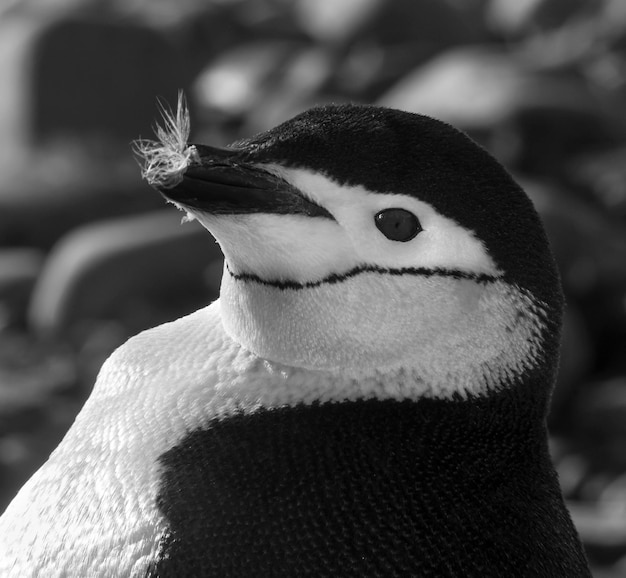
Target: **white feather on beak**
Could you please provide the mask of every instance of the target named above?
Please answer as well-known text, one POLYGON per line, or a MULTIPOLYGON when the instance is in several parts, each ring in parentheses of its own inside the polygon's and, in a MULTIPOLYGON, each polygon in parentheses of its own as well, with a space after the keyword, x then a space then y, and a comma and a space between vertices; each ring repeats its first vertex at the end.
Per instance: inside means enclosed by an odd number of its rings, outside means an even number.
POLYGON ((178 95, 177 107, 175 113, 164 105, 160 105, 161 113, 165 126, 155 125, 155 132, 158 140, 146 139, 139 139, 133 143, 133 147, 142 165, 142 176, 151 186, 159 188, 172 188, 181 182, 184 173, 195 153, 195 148, 187 144, 190 132, 190 114, 184 95, 181 90, 178 95))

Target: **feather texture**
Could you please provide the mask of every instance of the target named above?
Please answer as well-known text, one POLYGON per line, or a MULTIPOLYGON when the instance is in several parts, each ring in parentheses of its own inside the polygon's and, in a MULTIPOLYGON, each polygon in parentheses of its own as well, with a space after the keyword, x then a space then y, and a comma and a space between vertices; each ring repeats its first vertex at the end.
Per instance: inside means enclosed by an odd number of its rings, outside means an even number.
POLYGON ((139 158, 142 169, 142 176, 151 186, 169 189, 181 182, 184 173, 195 150, 193 146, 189 146, 187 142, 190 132, 190 115, 184 94, 181 90, 178 95, 177 107, 175 112, 168 106, 160 102, 159 107, 164 124, 155 126, 156 140, 150 139, 138 139, 133 144, 134 152, 139 158))

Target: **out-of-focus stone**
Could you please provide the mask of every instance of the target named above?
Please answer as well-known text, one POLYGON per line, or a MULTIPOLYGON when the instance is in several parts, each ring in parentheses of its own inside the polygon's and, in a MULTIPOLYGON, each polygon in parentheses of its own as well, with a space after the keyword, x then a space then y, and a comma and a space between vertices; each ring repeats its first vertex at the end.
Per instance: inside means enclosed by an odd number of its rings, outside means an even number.
POLYGON ((378 2, 375 7, 367 10, 367 16, 338 47, 342 58, 336 67, 334 85, 330 87, 330 91, 361 100, 372 101, 412 70, 443 50, 456 46, 481 42, 485 39, 478 13, 451 1, 429 0, 395 0, 378 2))
POLYGON ((550 439, 550 446, 551 456, 559 477, 560 485, 564 496, 567 500, 576 495, 577 490, 588 473, 589 465, 587 461, 580 453, 573 451, 569 444, 565 438, 555 438, 554 435, 550 439))
POLYGON ((579 426, 578 433, 580 444, 585 448, 585 454, 597 470, 614 473, 621 473, 626 472, 626 419, 626 377, 617 377, 610 380, 595 383, 580 397, 576 406, 575 417, 579 426))
POLYGON ((490 0, 486 6, 485 17, 491 28, 500 33, 509 36, 522 34, 526 32, 552 28, 562 25, 576 16, 588 16, 591 11, 598 8, 599 2, 589 2, 585 0, 490 0))
POLYGON ((157 116, 157 96, 175 101, 178 88, 184 87, 185 68, 175 49, 159 33, 144 26, 103 16, 99 20, 82 12, 74 14, 51 10, 16 10, 0 20, 0 162, 0 246, 35 246, 47 248, 68 230, 84 222, 103 217, 127 214, 159 206, 154 195, 146 193, 130 148, 131 139, 152 134, 151 126, 157 116))
POLYGON ((85 398, 76 387, 76 372, 74 355, 69 348, 59 343, 42 343, 24 334, 13 332, 4 332, 0 337, 0 512, 28 478, 48 457, 68 430, 85 398))
POLYGON ((40 272, 43 261, 43 254, 36 249, 22 248, 14 249, 0 249, 0 332, 4 328, 23 324, 25 320, 25 315, 32 289, 40 272))
POLYGON ((174 49, 162 35, 147 27, 102 16, 98 18, 85 15, 37 11, 33 14, 17 14, 0 20, 0 76, 3 80, 0 103, 0 143, 5 147, 20 143, 30 146, 38 145, 44 140, 74 135, 83 138, 96 138, 126 143, 140 134, 148 134, 153 123, 157 95, 174 102, 177 90, 185 86, 185 66, 174 49))
POLYGON ((243 44, 226 52, 211 62, 195 81, 193 91, 199 106, 218 112, 227 117, 238 117, 253 109, 257 101, 280 79, 282 71, 298 48, 294 43, 282 41, 243 44))
POLYGON ((45 409, 45 405, 52 395, 69 391, 76 385, 75 361, 72 352, 63 343, 41 342, 24 333, 12 331, 4 331, 0 336, 0 435, 19 428, 18 420, 23 423, 25 414, 45 409))
POLYGON ((378 104, 427 115, 444 120, 466 130, 478 129, 495 124, 507 115, 531 82, 530 73, 524 69, 524 65, 511 55, 485 47, 451 49, 437 56, 405 77, 380 97, 378 104))
POLYGON ((615 563, 612 569, 607 572, 606 576, 598 575, 597 574, 596 578, 620 578, 626 575, 626 555, 621 557, 619 561, 615 563))
POLYGON ((591 333, 579 305, 571 300, 566 306, 564 314, 561 342, 561 355, 557 379, 551 400, 551 405, 549 417, 549 425, 552 433, 566 434, 576 427, 571 421, 571 407, 592 372, 595 359, 595 349, 591 333))
POLYGON ((626 371, 626 359, 624 355, 626 344, 626 231, 621 220, 593 202, 584 200, 554 186, 523 180, 522 184, 530 196, 543 219, 561 274, 567 298, 582 315, 584 324, 589 332, 594 350, 592 355, 594 371, 611 372, 626 371))
POLYGON ((564 75, 542 74, 532 65, 514 54, 482 46, 447 50, 401 80, 379 99, 379 104, 432 116, 469 130, 495 124, 511 114, 511 110, 523 103, 529 105, 555 106, 575 110, 590 110, 594 98, 579 80, 564 75))
POLYGON ((626 146, 576 158, 569 163, 565 178, 569 185, 589 192, 591 196, 613 214, 620 216, 626 221, 626 146))
POLYGON ((569 502, 568 507, 574 523, 585 546, 586 552, 592 562, 594 578, 621 578, 625 575, 620 572, 619 559, 626 551, 626 525, 621 504, 606 504, 569 502), (599 566, 604 572, 596 570, 599 566))
POLYGON ((83 223, 103 218, 129 214, 161 207, 163 202, 141 180, 140 172, 128 143, 120 149, 100 146, 95 143, 80 143, 76 141, 63 141, 14 155, 12 159, 0 159, 0 246, 27 246, 47 249, 69 230, 83 223))
MULTIPOLYGON (((351 40, 382 8, 385 3, 384 0, 344 0, 340 3, 333 0, 297 0, 294 5, 296 19, 302 28, 319 41, 332 44, 345 42, 351 40)), ((387 4, 394 4, 393 0, 387 4)))
POLYGON ((389 46, 403 44, 408 41, 423 44, 431 44, 439 47, 477 41, 478 13, 473 18, 456 3, 445 0, 348 0, 340 4, 332 0, 298 0, 295 5, 296 18, 302 28, 319 41, 325 44, 343 44, 367 40, 389 46))
POLYGON ((95 320, 119 319, 131 333, 189 312, 214 299, 217 295, 209 293, 208 285, 203 276, 206 268, 211 262, 222 259, 220 249, 207 232, 196 223, 180 226, 181 215, 169 210, 89 225, 72 232, 53 249, 33 293, 29 315, 33 329, 41 335, 64 335, 80 338, 84 333, 85 323, 91 323, 95 320))
POLYGON ((331 95, 324 92, 333 70, 333 56, 321 48, 311 48, 295 52, 284 65, 279 78, 267 84, 265 92, 259 94, 255 105, 251 107, 242 126, 241 135, 246 136, 269 129, 315 105, 320 105, 329 102, 339 103, 346 99, 337 94, 331 95))
POLYGON ((624 443, 618 430, 612 429, 602 417, 594 418, 583 427, 582 412, 590 407, 588 402, 597 386, 597 376, 626 374, 626 248, 626 231, 620 221, 591 201, 584 201, 553 186, 523 181, 524 187, 531 197, 543 220, 560 268, 568 304, 565 320, 560 372, 553 400, 553 411, 550 417, 551 428, 563 435, 581 437, 586 441, 595 436, 596 441, 587 448, 589 455, 600 458, 593 468, 601 469, 618 455, 617 444, 624 443), (588 423, 599 425, 599 433, 586 434, 596 426, 588 423), (604 450, 612 457, 599 457, 604 450), (606 430, 601 429, 604 423, 608 426, 606 430))
POLYGON ((582 299, 599 289, 626 287, 626 232, 621 221, 601 207, 555 186, 523 178, 520 181, 539 212, 546 227, 552 248, 561 269, 564 285, 572 296, 582 299))
MULTIPOLYGON (((264 24, 263 16, 258 14, 267 3, 262 0, 253 2, 209 2, 193 0, 185 0, 181 2, 177 0, 129 2, 125 0, 117 0, 116 12, 138 19, 162 31, 176 48, 184 66, 185 78, 190 84, 215 56, 245 41, 252 41, 257 37, 274 38, 272 34, 263 34, 264 24), (246 25, 244 15, 252 19, 253 23, 246 25)), ((286 11, 279 9, 281 15, 286 11)))
POLYGON ((324 93, 336 65, 335 55, 320 46, 306 47, 300 42, 276 40, 247 43, 226 52, 211 62, 199 76, 193 86, 193 93, 200 115, 231 130, 228 135, 216 135, 216 130, 205 131, 207 140, 218 143, 221 136, 223 144, 271 128, 311 106, 330 101, 338 102, 345 100, 340 96, 331 96, 324 93))
POLYGON ((613 146, 624 138, 626 131, 623 114, 610 95, 593 90, 583 79, 567 71, 542 71, 538 66, 519 57, 482 47, 453 50, 441 54, 403 79, 378 100, 379 104, 428 115, 446 121, 467 131, 488 148, 510 168, 536 175, 558 176, 573 156, 588 151, 613 146))

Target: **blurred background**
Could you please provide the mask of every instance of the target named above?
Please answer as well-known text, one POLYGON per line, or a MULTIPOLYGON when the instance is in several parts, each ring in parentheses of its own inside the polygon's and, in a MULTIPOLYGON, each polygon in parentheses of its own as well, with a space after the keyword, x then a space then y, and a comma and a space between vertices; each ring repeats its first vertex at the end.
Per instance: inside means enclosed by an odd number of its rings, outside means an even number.
POLYGON ((179 87, 185 89, 192 113, 192 140, 221 145, 270 127, 317 103, 350 101, 371 102, 431 115, 464 129, 502 161, 525 187, 544 219, 561 270, 567 299, 562 365, 550 419, 553 454, 566 496, 598 578, 626 576, 626 0, 0 0, 0 511, 60 440, 89 393, 101 362, 130 335, 203 306, 218 295, 222 259, 216 244, 195 222, 181 226, 181 216, 144 183, 130 147, 132 139, 150 136, 158 115, 157 98, 174 105, 179 87))

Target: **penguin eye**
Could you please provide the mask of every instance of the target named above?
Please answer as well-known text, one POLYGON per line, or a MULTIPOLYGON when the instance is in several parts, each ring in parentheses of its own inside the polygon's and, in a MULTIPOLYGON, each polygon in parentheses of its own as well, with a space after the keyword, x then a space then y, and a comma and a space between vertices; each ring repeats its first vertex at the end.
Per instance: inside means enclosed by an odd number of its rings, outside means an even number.
POLYGON ((414 238, 417 234, 423 230, 417 217, 412 213, 404 209, 396 208, 389 208, 381 211, 375 215, 375 223, 378 229, 389 239, 394 241, 407 242, 414 238))

